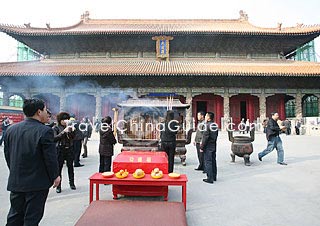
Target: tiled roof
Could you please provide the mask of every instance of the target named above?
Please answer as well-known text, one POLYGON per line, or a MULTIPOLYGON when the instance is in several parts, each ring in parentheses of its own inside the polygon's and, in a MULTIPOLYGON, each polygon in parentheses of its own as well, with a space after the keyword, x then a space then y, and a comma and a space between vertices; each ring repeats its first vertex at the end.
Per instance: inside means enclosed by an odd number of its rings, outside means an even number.
POLYGON ((188 19, 165 20, 135 19, 91 19, 87 18, 72 26, 67 27, 51 28, 49 25, 45 28, 39 28, 33 27, 29 24, 25 24, 25 26, 19 26, 0 24, 0 31, 13 35, 23 35, 30 36, 37 35, 41 36, 54 35, 83 35, 116 34, 120 34, 124 35, 129 34, 144 34, 146 35, 161 34, 179 35, 184 34, 231 34, 256 35, 296 35, 320 33, 320 25, 306 26, 301 24, 294 27, 281 27, 281 25, 271 28, 264 28, 255 26, 249 23, 247 19, 227 19, 223 20, 203 19, 194 20, 188 19))
POLYGON ((241 61, 231 61, 221 60, 203 61, 194 59, 164 62, 160 62, 153 60, 100 60, 94 59, 90 60, 82 59, 65 61, 49 60, 26 62, 4 63, 0 63, 0 76, 202 76, 291 76, 320 76, 320 63, 302 62, 285 60, 271 61, 255 61, 251 60, 241 61))

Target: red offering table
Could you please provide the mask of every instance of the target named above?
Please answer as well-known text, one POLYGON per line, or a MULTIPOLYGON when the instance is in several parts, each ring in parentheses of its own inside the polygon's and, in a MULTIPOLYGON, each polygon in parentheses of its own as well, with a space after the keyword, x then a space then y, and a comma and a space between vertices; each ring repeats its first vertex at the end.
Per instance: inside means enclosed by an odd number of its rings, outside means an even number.
MULTIPOLYGON (((142 169, 146 174, 150 174, 152 170, 156 167, 163 171, 164 175, 168 173, 168 163, 167 154, 164 152, 137 151, 136 151, 123 151, 114 159, 113 164, 113 172, 117 172, 123 169, 123 170, 127 169, 130 174, 134 173, 136 169, 142 169)), ((113 194, 120 194, 130 196, 164 196, 164 200, 167 201, 168 186, 135 186, 121 185, 113 184, 113 194)), ((115 195, 114 198, 118 198, 115 195)))
POLYGON ((158 168, 163 171, 164 175, 168 173, 168 161, 167 156, 165 152, 133 151, 123 151, 114 159, 113 164, 113 172, 117 172, 121 170, 122 169, 127 169, 129 173, 134 173, 136 169, 143 169, 145 173, 146 173, 150 174, 153 169, 157 167, 158 168))
MULTIPOLYGON (((157 179, 152 178, 150 174, 146 174, 144 178, 138 179, 134 178, 130 173, 127 178, 119 179, 114 176, 110 178, 104 178, 100 173, 96 173, 90 177, 90 204, 93 200, 93 196, 94 184, 96 185, 95 194, 96 192, 96 200, 99 200, 99 184, 109 184, 121 186, 132 187, 137 187, 141 188, 148 187, 153 188, 165 186, 182 186, 182 201, 186 210, 186 189, 187 177, 184 173, 178 178, 170 178, 167 173, 163 175, 163 178, 157 179)), ((145 196, 144 191, 139 191, 132 195, 141 195, 145 196)), ((116 198, 118 194, 122 194, 124 193, 119 193, 113 189, 113 196, 116 198)), ((164 192, 159 195, 162 196, 168 197, 168 192, 164 193, 164 192)), ((127 192, 131 195, 130 191, 125 190, 121 192, 127 192)))

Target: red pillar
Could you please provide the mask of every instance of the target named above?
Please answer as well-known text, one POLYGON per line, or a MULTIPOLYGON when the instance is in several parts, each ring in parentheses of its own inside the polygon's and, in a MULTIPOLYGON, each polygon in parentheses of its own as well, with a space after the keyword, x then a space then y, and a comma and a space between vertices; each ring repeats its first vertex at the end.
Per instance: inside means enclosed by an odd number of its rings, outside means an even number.
POLYGON ((286 118, 285 109, 285 95, 280 95, 279 98, 279 116, 280 120, 284 120, 286 118))
POLYGON ((254 117, 254 110, 253 101, 251 97, 250 96, 246 98, 249 98, 246 100, 247 106, 247 118, 248 118, 250 122, 252 122, 254 117))
POLYGON ((216 106, 215 109, 215 121, 219 126, 221 129, 221 118, 223 115, 223 101, 222 97, 218 96, 215 96, 215 101, 213 102, 215 102, 214 106, 216 106))
POLYGON ((198 114, 197 109, 197 100, 194 98, 193 97, 192 104, 192 115, 193 113, 192 117, 193 117, 195 121, 195 125, 196 127, 198 123, 197 112, 198 114))

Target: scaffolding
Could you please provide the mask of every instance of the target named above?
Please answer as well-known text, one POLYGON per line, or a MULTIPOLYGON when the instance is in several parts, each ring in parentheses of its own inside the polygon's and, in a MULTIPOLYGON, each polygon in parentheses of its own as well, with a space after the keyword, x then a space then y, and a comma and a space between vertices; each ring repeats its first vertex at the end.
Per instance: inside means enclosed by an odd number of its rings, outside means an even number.
POLYGON ((38 54, 38 53, 27 46, 25 44, 18 42, 17 49, 17 61, 23 61, 38 60, 40 58, 40 54, 38 54))
POLYGON ((317 61, 315 49, 314 40, 312 40, 296 50, 296 53, 294 57, 294 60, 301 61, 306 61, 315 62, 317 61))

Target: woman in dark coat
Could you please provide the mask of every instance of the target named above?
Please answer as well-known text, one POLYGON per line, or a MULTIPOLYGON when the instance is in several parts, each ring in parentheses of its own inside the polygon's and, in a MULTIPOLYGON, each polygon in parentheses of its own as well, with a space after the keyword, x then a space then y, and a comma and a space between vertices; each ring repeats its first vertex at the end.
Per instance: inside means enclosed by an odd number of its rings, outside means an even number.
POLYGON ((102 124, 99 133, 100 133, 100 137, 99 150, 100 158, 99 173, 104 172, 111 171, 111 163, 112 157, 114 153, 114 146, 117 142, 113 134, 112 125, 111 123, 112 121, 111 117, 107 116, 101 120, 102 124))

